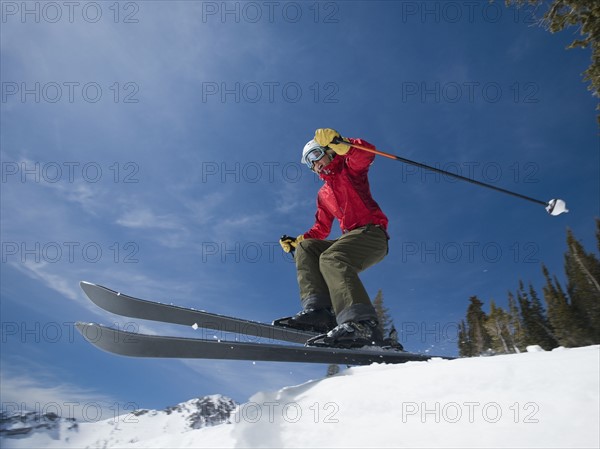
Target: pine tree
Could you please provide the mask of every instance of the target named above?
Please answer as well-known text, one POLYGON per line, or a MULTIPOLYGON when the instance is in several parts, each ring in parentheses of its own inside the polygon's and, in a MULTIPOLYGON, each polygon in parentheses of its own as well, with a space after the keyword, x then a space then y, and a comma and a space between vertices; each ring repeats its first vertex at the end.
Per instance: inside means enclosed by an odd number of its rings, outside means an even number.
POLYGON ((549 322, 554 330, 554 335, 558 343, 563 346, 570 347, 574 347, 583 345, 584 335, 578 325, 577 320, 569 303, 565 293, 556 277, 551 277, 549 271, 545 265, 542 266, 543 273, 546 279, 546 284, 543 289, 544 295, 547 305, 549 322))
POLYGON ((384 305, 384 300, 382 290, 380 289, 377 294, 373 301, 373 305, 377 314, 379 327, 381 332, 384 337, 388 336, 392 330, 393 326, 393 321, 389 313, 389 309, 384 305))
POLYGON ((597 218, 596 221, 596 232, 597 246, 598 252, 600 255, 600 218, 597 218))
POLYGON ((518 306, 513 294, 510 291, 508 294, 509 316, 510 328, 510 332, 512 339, 513 348, 514 352, 519 353, 526 348, 525 331, 524 331, 520 313, 518 306))
POLYGON ((526 292, 523 282, 519 280, 519 288, 517 292, 517 297, 520 308, 521 320, 524 330, 524 345, 538 345, 544 349, 549 350, 558 346, 549 322, 547 318, 543 307, 535 290, 531 284, 529 286, 529 292, 526 292))
MULTIPOLYGON (((600 263, 594 254, 585 252, 582 244, 576 239, 571 230, 567 230, 567 245, 568 249, 565 255, 565 272, 567 279, 566 292, 561 286, 556 277, 551 278, 547 268, 543 266, 543 271, 546 278, 546 285, 544 289, 544 294, 548 307, 548 317, 558 343, 568 347, 581 346, 600 343, 600 263)), ((600 221, 596 219, 597 231, 600 246, 600 221)))
POLYGON ((510 318, 509 314, 504 311, 501 307, 497 307, 493 299, 490 303, 490 312, 484 324, 486 330, 490 336, 491 348, 494 353, 508 353, 513 352, 512 348, 510 332, 509 330, 510 318))
POLYGON ((532 326, 530 331, 538 345, 540 345, 544 350, 549 350, 557 347, 558 343, 556 339, 551 325, 547 317, 546 312, 539 297, 532 284, 530 282, 529 287, 529 296, 531 300, 530 314, 532 318, 532 326))
POLYGON ((531 330, 533 326, 533 319, 531 315, 531 309, 529 300, 527 294, 524 290, 524 284, 520 279, 519 286, 516 296, 518 306, 523 330, 523 342, 526 346, 532 344, 533 339, 531 334, 531 330))
POLYGON ((475 355, 473 348, 472 342, 470 339, 468 331, 467 326, 463 319, 459 324, 458 336, 459 356, 462 357, 471 357, 475 355))
POLYGON ((587 335, 583 344, 592 344, 600 342, 600 263, 594 254, 585 252, 583 246, 574 236, 571 230, 567 230, 567 237, 568 250, 565 256, 565 271, 568 279, 567 290, 570 299, 574 314, 579 326, 584 329, 587 335))
POLYGON ((468 307, 466 320, 468 337, 471 342, 473 355, 481 355, 487 352, 491 345, 491 339, 485 327, 487 316, 482 309, 483 304, 476 296, 472 296, 469 300, 470 304, 468 307))

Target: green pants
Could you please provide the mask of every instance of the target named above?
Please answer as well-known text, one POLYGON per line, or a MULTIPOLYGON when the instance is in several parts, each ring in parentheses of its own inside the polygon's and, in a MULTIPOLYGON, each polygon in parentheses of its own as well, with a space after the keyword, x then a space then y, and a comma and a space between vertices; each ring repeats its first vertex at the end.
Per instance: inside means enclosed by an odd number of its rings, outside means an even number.
POLYGON ((375 310, 365 289, 358 275, 362 271, 379 262, 388 254, 388 238, 386 232, 378 226, 369 225, 348 232, 336 240, 305 239, 296 247, 295 258, 301 301, 303 309, 332 307, 336 315, 338 324, 350 321, 359 321, 377 318, 375 310))

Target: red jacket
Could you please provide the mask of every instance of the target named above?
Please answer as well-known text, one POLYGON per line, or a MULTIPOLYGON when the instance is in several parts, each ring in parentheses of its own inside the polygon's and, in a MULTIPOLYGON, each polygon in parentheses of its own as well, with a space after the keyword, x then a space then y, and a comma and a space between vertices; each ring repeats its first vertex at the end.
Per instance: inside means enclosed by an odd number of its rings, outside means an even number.
MULTIPOLYGON (((322 170, 320 177, 325 183, 318 192, 317 203, 316 221, 312 228, 304 234, 305 238, 325 239, 329 236, 334 218, 338 219, 341 228, 344 233, 369 224, 379 225, 386 231, 388 220, 371 195, 368 178, 368 170, 375 157, 375 154, 352 147, 345 155, 338 155, 322 170)), ((350 138, 350 142, 372 148, 376 147, 363 140, 350 138)))

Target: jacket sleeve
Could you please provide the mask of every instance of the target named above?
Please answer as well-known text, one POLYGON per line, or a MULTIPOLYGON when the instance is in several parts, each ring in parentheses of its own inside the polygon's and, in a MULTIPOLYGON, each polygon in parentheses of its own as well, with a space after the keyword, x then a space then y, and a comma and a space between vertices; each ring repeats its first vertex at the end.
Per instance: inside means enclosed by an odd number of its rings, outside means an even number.
POLYGON ((324 239, 329 236, 334 218, 333 214, 328 210, 325 207, 321 198, 321 192, 318 193, 317 200, 317 210, 315 216, 315 223, 311 229, 304 234, 304 237, 307 238, 324 239))
MULTIPOLYGON (((375 154, 353 147, 352 146, 346 156, 346 163, 351 170, 355 172, 360 172, 367 171, 375 158, 375 154)), ((375 146, 364 140, 360 139, 349 138, 348 140, 353 144, 355 143, 366 147, 375 149, 375 146)))

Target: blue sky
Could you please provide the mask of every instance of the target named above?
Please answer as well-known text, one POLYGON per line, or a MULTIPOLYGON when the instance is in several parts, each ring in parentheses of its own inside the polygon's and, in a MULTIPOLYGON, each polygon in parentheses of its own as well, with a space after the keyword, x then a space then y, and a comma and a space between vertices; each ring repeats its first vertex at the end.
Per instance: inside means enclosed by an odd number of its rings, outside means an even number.
POLYGON ((263 321, 295 313, 299 307, 293 262, 277 248, 280 234, 299 235, 312 225, 319 180, 299 164, 301 149, 319 127, 336 127, 344 136, 364 138, 383 150, 545 200, 564 198, 572 212, 559 217, 548 217, 543 207, 378 157, 370 171, 372 193, 390 219, 390 256, 363 274, 363 280, 372 297, 381 289, 406 349, 456 355, 456 328, 472 295, 503 304, 520 279, 542 289, 541 261, 561 277, 567 226, 591 249, 595 247, 594 219, 599 213, 599 154, 594 100, 580 79, 590 60, 590 51, 564 49, 576 35, 571 30, 553 36, 531 22, 531 14, 483 2, 192 2, 85 2, 71 8, 60 3, 2 2, 1 43, 2 112, 1 137, 2 177, 1 231, 2 409, 18 404, 41 408, 56 403, 66 416, 69 404, 102 404, 103 409, 160 408, 201 395, 222 393, 242 402, 254 393, 322 377, 326 366, 239 362, 129 359, 106 354, 91 347, 72 328, 75 320, 94 321, 141 332, 198 337, 201 331, 124 319, 101 311, 87 300, 77 285, 80 279, 102 284, 131 295, 263 321))

